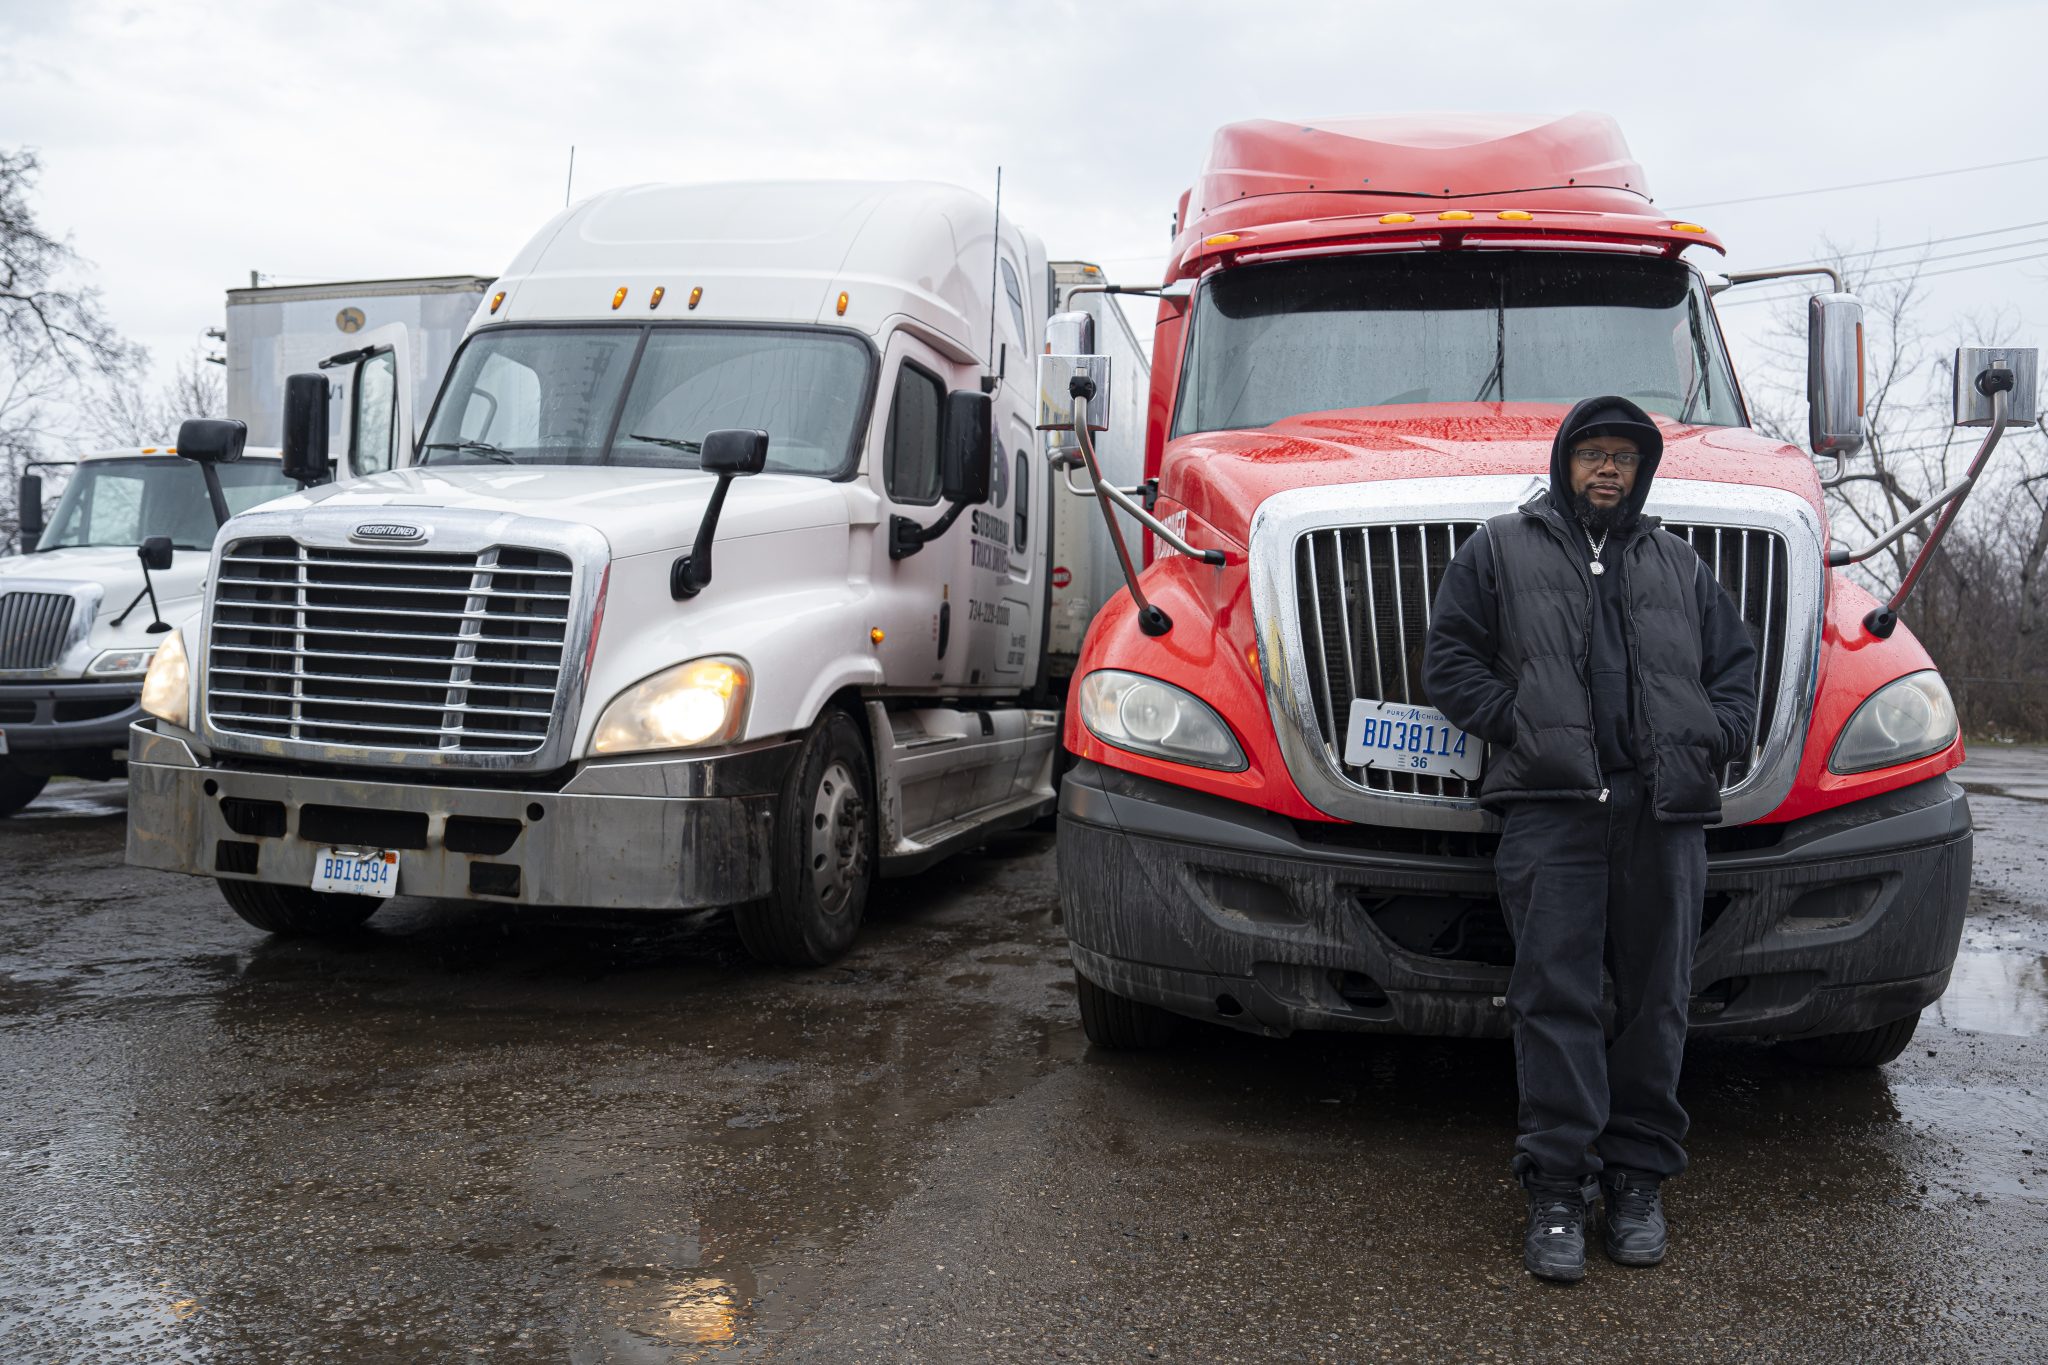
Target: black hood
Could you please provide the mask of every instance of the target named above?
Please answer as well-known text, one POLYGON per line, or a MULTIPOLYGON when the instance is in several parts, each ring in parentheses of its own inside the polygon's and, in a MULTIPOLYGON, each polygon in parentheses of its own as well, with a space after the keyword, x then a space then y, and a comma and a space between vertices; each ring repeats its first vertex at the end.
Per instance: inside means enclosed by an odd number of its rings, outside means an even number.
POLYGON ((1635 521, 1646 501, 1663 452, 1663 435, 1645 411, 1625 398, 1610 395, 1585 399, 1574 406, 1562 421, 1553 443, 1550 477, 1552 502, 1569 525, 1577 516, 1570 481, 1570 449, 1582 437, 1602 435, 1623 436, 1635 441, 1642 456, 1632 490, 1624 502, 1617 524, 1626 527, 1635 521))

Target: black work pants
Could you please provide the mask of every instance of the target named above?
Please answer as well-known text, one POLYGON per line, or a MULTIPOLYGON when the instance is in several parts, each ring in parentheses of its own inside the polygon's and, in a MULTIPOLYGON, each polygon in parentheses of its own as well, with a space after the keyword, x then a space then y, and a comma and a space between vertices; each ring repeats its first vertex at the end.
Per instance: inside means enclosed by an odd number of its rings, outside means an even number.
POLYGON ((1518 802, 1509 808, 1496 858, 1497 884, 1516 950, 1507 999, 1515 1043, 1520 1102, 1515 1164, 1525 1183, 1576 1184, 1610 1165, 1662 1178, 1679 1175, 1687 1162, 1682 1143, 1689 1119, 1676 1098, 1706 877, 1704 827, 1657 822, 1639 772, 1611 774, 1608 802, 1518 802), (1613 1030, 1610 1040, 1603 1021, 1603 964, 1613 983, 1613 1030))

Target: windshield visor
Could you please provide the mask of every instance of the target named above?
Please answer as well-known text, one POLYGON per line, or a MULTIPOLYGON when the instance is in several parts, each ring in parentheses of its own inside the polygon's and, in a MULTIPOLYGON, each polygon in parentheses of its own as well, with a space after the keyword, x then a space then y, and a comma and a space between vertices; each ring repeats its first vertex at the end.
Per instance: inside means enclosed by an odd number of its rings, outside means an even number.
MULTIPOLYGON (((210 550, 217 528, 200 466, 178 457, 93 460, 81 463, 69 482, 37 547, 41 551, 92 546, 138 546, 144 538, 168 535, 177 549, 210 550)), ((278 462, 267 460, 218 465, 217 469, 230 513, 237 514, 293 491, 278 462)))
POLYGON ((1698 277, 1676 261, 1588 252, 1450 251, 1309 260, 1237 267, 1210 276, 1198 293, 1173 434, 1260 427, 1303 413, 1394 405, 1515 401, 1569 405, 1593 394, 1618 394, 1677 422, 1740 426, 1744 421, 1725 354, 1698 277))
POLYGON ((852 334, 818 330, 689 326, 601 328, 539 327, 494 329, 474 336, 463 348, 422 444, 420 463, 600 464, 695 469, 702 438, 714 429, 757 428, 770 432, 768 471, 834 477, 851 473, 858 459, 857 436, 870 385, 871 348, 852 334))

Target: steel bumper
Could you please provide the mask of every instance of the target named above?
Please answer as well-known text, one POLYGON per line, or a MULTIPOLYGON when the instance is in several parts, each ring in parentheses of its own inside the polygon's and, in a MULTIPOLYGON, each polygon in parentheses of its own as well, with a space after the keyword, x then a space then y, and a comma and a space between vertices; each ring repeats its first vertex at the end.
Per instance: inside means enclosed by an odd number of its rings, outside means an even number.
POLYGON ((774 797, 797 745, 783 741, 710 757, 583 764, 559 790, 523 790, 387 781, 345 775, 264 770, 209 763, 184 740, 145 720, 131 730, 126 861, 134 865, 205 876, 307 886, 321 846, 401 849, 398 893, 412 896, 615 909, 692 909, 747 901, 768 894, 774 797))
MULTIPOLYGON (((1315 839, 1292 822, 1259 810, 1084 762, 1068 773, 1062 788, 1058 843, 1062 907, 1077 969, 1108 990, 1190 1016, 1277 1035, 1305 1028, 1477 1036, 1505 1035, 1510 949, 1497 927, 1492 952, 1463 953, 1399 942, 1387 926, 1443 923, 1462 912, 1472 924, 1500 923, 1488 853, 1419 831, 1383 831, 1338 826, 1356 837, 1315 839)), ((1708 888, 1694 976, 1693 1032, 1786 1037, 1849 1033, 1910 1014, 1941 996, 1957 952, 1969 888, 1972 834, 1963 791, 1944 776, 1769 831, 1729 831, 1710 854, 1708 888)))

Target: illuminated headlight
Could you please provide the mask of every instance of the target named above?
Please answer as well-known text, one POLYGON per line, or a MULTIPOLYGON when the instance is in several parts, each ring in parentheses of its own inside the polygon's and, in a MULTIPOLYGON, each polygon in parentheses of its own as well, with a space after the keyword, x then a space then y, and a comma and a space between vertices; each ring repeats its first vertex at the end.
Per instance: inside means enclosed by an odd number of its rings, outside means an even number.
POLYGON ((1829 765, 1835 774, 1852 774, 1892 766, 1940 752, 1955 741, 1960 726, 1949 691, 1937 672, 1929 670, 1904 676, 1881 688, 1863 703, 1849 720, 1836 744, 1829 765))
POLYGON ((735 739, 743 729, 750 690, 750 672, 740 659, 712 657, 683 664, 656 674, 621 693, 606 707, 598 723, 592 749, 598 755, 696 747, 735 739))
POLYGON ((149 714, 182 728, 189 728, 190 669, 181 631, 174 628, 164 638, 149 661, 141 696, 141 707, 149 714))
POLYGON ((154 651, 148 648, 110 650, 102 653, 86 668, 86 676, 94 678, 125 678, 142 676, 148 668, 154 651))
POLYGON ((1100 670, 1087 675, 1079 690, 1080 715, 1085 726, 1101 740, 1117 747, 1194 766, 1231 771, 1243 770, 1248 763, 1226 724, 1213 709, 1186 691, 1147 676, 1114 670, 1100 670))

